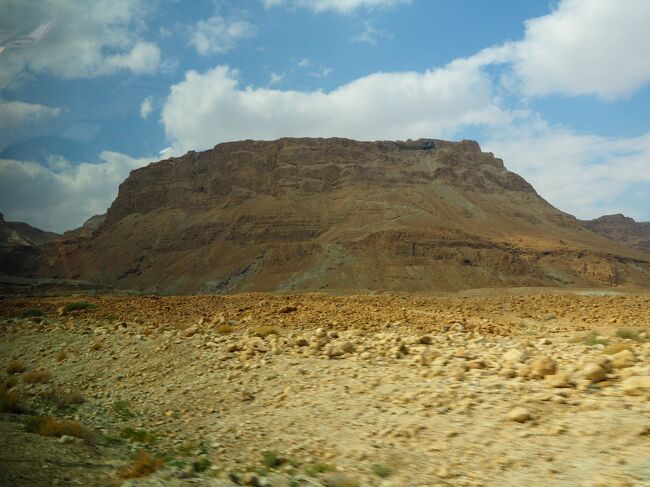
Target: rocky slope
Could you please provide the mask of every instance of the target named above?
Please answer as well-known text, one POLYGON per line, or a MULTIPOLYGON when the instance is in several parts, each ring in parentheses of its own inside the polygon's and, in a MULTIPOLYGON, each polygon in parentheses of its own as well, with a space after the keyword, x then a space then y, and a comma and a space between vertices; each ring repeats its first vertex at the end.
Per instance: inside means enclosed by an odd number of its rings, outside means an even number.
POLYGON ((455 143, 436 140, 397 142, 360 142, 344 139, 282 139, 270 142, 246 141, 221 144, 212 149, 158 162, 132 172, 124 182, 102 225, 88 238, 50 243, 39 271, 46 277, 82 279, 111 283, 118 287, 161 293, 315 290, 383 290, 406 291, 454 290, 493 286, 650 286, 650 257, 586 231, 577 220, 546 203, 524 179, 505 169, 502 161, 469 140, 455 143))
POLYGON ((593 232, 600 234, 610 239, 627 245, 643 252, 650 254, 650 222, 637 222, 633 219, 620 214, 606 215, 594 220, 582 222, 585 227, 593 232))

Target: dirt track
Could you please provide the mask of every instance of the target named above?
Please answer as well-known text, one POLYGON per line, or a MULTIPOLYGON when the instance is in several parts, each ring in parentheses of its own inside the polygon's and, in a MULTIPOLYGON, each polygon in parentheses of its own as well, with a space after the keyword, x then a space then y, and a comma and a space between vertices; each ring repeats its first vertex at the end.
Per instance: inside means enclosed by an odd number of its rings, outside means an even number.
POLYGON ((71 485, 75 478, 119 485, 116 473, 135 450, 144 449, 166 460, 165 467, 146 480, 130 481, 133 485, 232 485, 233 480, 252 485, 374 485, 391 486, 468 485, 576 485, 583 486, 650 485, 650 341, 650 295, 596 295, 483 292, 476 296, 423 297, 419 296, 240 295, 217 297, 82 297, 36 300, 7 300, 0 302, 1 371, 15 357, 30 371, 42 367, 51 373, 49 384, 29 384, 19 379, 13 389, 33 413, 70 417, 98 433, 100 439, 89 445, 14 431, 21 416, 3 414, 2 442, 13 449, 12 456, 0 453, 0 480, 8 485, 71 485), (85 403, 60 411, 37 394, 52 389, 81 392, 85 403), (50 465, 47 470, 16 470, 15 451, 30 461, 50 465), (99 307, 62 314, 62 307, 69 301, 86 301, 99 307), (34 306, 46 312, 46 318, 14 318, 34 306), (73 467, 55 460, 57 450, 62 457, 77 455, 73 467), (103 467, 82 467, 84 456, 103 467))

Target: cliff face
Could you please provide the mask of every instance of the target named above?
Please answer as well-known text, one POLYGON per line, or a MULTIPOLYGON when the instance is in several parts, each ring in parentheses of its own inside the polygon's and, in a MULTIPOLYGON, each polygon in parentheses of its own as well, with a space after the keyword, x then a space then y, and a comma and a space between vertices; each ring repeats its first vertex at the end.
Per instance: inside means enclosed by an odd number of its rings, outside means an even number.
POLYGON ((455 143, 436 140, 397 142, 360 142, 344 139, 282 139, 271 142, 246 141, 221 144, 212 149, 158 162, 132 172, 124 182, 102 225, 88 238, 57 241, 47 247, 41 272, 49 277, 92 279, 112 283, 117 287, 169 293, 298 290, 382 290, 403 291, 450 290, 492 286, 615 285, 650 285, 650 258, 585 230, 576 219, 548 205, 523 178, 506 170, 502 162, 470 140, 455 143))
POLYGON ((605 237, 644 252, 650 255, 650 222, 637 222, 633 219, 620 214, 606 215, 594 220, 581 222, 586 228, 605 237))

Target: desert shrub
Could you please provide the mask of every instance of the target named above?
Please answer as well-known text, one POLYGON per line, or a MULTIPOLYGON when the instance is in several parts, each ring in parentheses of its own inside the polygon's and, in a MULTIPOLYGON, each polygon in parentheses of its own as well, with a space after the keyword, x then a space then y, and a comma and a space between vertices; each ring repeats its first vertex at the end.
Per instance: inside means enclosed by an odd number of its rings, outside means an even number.
POLYGON ((10 376, 0 383, 0 391, 5 391, 10 389, 14 387, 18 382, 18 378, 14 376, 10 376))
POLYGON ((22 318, 37 317, 41 317, 45 315, 44 311, 37 308, 26 308, 21 311, 19 316, 22 318))
POLYGON ((228 334, 233 332, 237 329, 233 326, 228 324, 223 324, 216 326, 216 328, 215 329, 217 333, 222 334, 228 334))
POLYGON ((96 351, 101 350, 103 347, 103 342, 101 341, 96 341, 91 344, 90 349, 96 351))
POLYGON ((211 460, 206 459, 202 459, 194 462, 192 464, 193 471, 197 473, 201 473, 204 472, 209 469, 212 464, 211 460))
POLYGON ((613 343, 604 348, 602 352, 606 355, 613 355, 623 350, 628 350, 633 351, 633 346, 629 344, 625 343, 613 343))
POLYGON ((312 476, 322 473, 333 471, 334 467, 326 463, 319 462, 308 466, 305 469, 306 473, 312 476))
POLYGON ((57 362, 62 362, 67 359, 68 355, 66 351, 65 350, 61 350, 63 351, 60 351, 56 358, 57 362))
POLYGON ((372 472, 376 475, 382 478, 386 478, 390 476, 392 472, 390 468, 384 465, 379 464, 375 464, 373 465, 372 466, 372 472))
POLYGON ((0 390, 0 412, 5 413, 22 414, 26 412, 22 405, 20 404, 17 393, 13 391, 0 390))
POLYGON ((146 452, 140 451, 132 464, 126 466, 118 472, 119 477, 123 479, 128 479, 144 477, 156 472, 163 464, 163 460, 153 456, 146 452))
POLYGON ((6 372, 10 375, 11 375, 24 372, 26 369, 25 365, 20 360, 14 359, 9 362, 6 367, 6 372))
POLYGON ((355 478, 341 472, 337 472, 322 480, 326 487, 359 487, 360 485, 359 481, 355 478))
POLYGON ((57 394, 55 401, 56 404, 59 409, 64 409, 64 408, 81 404, 85 403, 85 398, 77 391, 72 391, 61 395, 57 394))
POLYGON ((99 308, 97 304, 89 303, 84 301, 82 302, 74 302, 68 303, 64 306, 63 311, 65 313, 69 313, 73 311, 79 311, 99 308))
POLYGON ((589 346, 603 345, 607 345, 609 343, 607 339, 600 338, 596 332, 592 331, 592 332, 577 338, 573 339, 573 342, 578 343, 582 343, 589 346))
POLYGON ((49 371, 42 369, 37 369, 39 370, 34 370, 26 373, 22 376, 22 380, 27 383, 34 384, 45 384, 49 382, 51 375, 49 371))
POLYGON ((623 339, 627 339, 631 340, 638 341, 642 340, 638 331, 631 329, 625 328, 621 328, 616 331, 616 336, 623 339))
POLYGON ((276 327, 267 325, 268 326, 262 326, 254 327, 251 331, 253 335, 263 338, 265 338, 270 335, 277 335, 280 333, 276 327))
POLYGON ((124 428, 120 433, 120 438, 127 440, 131 442, 148 443, 154 443, 158 440, 155 435, 144 430, 139 430, 131 428, 124 428))
POLYGON ((135 414, 131 411, 129 402, 124 400, 120 400, 113 403, 112 408, 113 414, 119 418, 123 420, 127 420, 135 417, 135 414))
POLYGON ((265 451, 262 455, 262 464, 267 468, 272 469, 281 466, 286 460, 278 456, 275 452, 271 451, 265 451))
POLYGON ((43 436, 60 437, 65 435, 85 439, 89 439, 90 435, 89 431, 78 422, 71 420, 59 419, 49 416, 32 416, 24 420, 26 431, 39 434, 43 436))

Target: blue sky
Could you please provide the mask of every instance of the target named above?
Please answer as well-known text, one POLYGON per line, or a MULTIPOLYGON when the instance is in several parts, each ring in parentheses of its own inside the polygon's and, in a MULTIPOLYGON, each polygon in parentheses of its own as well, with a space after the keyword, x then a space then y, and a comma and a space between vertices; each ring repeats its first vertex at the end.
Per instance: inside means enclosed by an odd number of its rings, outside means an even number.
POLYGON ((640 220, 649 220, 650 205, 650 2, 631 0, 561 0, 557 1, 481 0, 155 0, 0 0, 0 175, 0 209, 8 220, 21 220, 46 229, 60 231, 76 227, 93 214, 104 212, 116 195, 118 186, 131 170, 158 159, 236 139, 271 139, 284 136, 341 136, 366 140, 419 138, 474 139, 503 159, 507 167, 527 178, 550 203, 582 219, 621 212, 640 220))

